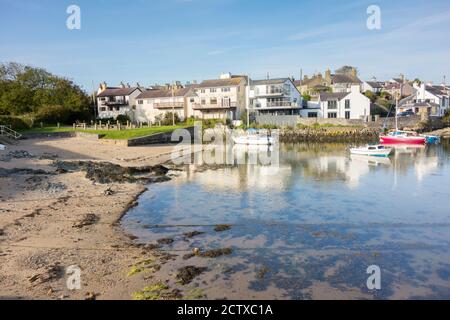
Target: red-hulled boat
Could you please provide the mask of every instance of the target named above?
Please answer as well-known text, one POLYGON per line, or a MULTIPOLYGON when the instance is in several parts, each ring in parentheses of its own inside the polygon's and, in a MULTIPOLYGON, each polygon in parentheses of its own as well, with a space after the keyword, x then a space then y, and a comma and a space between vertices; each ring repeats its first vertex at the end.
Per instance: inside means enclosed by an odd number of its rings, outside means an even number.
POLYGON ((403 131, 396 131, 391 133, 386 136, 381 136, 380 138, 380 142, 384 144, 412 144, 416 145, 425 144, 426 142, 426 137, 420 136, 415 135, 414 133, 403 131))

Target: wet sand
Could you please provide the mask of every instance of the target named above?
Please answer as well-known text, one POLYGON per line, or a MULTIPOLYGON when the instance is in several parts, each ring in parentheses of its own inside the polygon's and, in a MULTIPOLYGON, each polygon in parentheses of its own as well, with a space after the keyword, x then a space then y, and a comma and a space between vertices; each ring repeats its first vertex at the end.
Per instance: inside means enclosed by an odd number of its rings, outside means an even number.
POLYGON ((87 179, 85 172, 75 172, 55 173, 54 160, 65 161, 81 160, 106 161, 123 166, 151 166, 168 161, 173 147, 168 145, 130 148, 106 145, 93 141, 76 138, 64 139, 53 139, 25 140, 0 152, 0 161, 11 151, 27 151, 32 157, 5 159, 0 164, 0 193, 0 290, 0 299, 131 299, 134 292, 141 290, 143 286, 167 281, 145 272, 131 276, 128 275, 136 262, 150 259, 160 266, 168 260, 167 256, 134 244, 132 237, 126 235, 118 225, 120 218, 147 187, 142 183, 118 183, 100 184, 87 179), (69 278, 67 271, 70 266, 77 266, 81 271, 81 290, 69 290, 66 283, 69 278), (42 171, 12 173, 4 169, 29 169, 42 171))

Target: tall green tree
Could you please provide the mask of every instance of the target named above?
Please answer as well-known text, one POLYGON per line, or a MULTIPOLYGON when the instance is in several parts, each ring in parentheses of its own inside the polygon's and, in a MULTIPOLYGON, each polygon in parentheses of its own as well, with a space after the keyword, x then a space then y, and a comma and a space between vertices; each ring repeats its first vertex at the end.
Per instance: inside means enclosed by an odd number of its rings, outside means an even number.
POLYGON ((81 88, 68 79, 56 76, 41 68, 36 68, 19 64, 14 62, 0 64, 0 114, 17 116, 24 115, 38 116, 45 113, 47 121, 64 121, 84 120, 91 117, 91 100, 81 88), (54 118, 51 112, 55 113, 54 118))

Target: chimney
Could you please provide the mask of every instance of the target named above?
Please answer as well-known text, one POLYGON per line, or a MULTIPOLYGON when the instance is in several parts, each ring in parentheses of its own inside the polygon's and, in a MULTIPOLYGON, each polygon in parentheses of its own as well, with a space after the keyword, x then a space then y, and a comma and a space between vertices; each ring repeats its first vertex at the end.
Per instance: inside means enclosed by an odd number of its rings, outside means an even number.
POLYGON ((307 75, 306 75, 304 75, 303 80, 304 81, 310 80, 309 79, 307 75))
POLYGON ((357 69, 356 68, 352 68, 351 72, 351 76, 354 78, 357 78, 357 69))
POLYGON ((405 78, 404 74, 400 74, 400 77, 402 81, 402 83, 405 83, 405 78))

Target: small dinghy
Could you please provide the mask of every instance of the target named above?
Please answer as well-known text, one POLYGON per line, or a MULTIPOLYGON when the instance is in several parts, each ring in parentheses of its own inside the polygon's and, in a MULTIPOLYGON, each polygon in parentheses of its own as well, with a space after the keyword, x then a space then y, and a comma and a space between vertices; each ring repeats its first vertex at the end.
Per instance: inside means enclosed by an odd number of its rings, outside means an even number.
POLYGON ((6 150, 6 146, 2 144, 0 144, 0 151, 6 150))
POLYGON ((358 148, 351 148, 350 150, 351 154, 362 155, 370 156, 383 157, 388 157, 392 152, 392 148, 381 145, 367 145, 369 146, 358 148))
POLYGON ((238 145, 273 145, 275 141, 274 142, 274 138, 266 133, 260 133, 259 131, 255 130, 248 130, 247 134, 241 135, 233 138, 234 143, 238 145))

